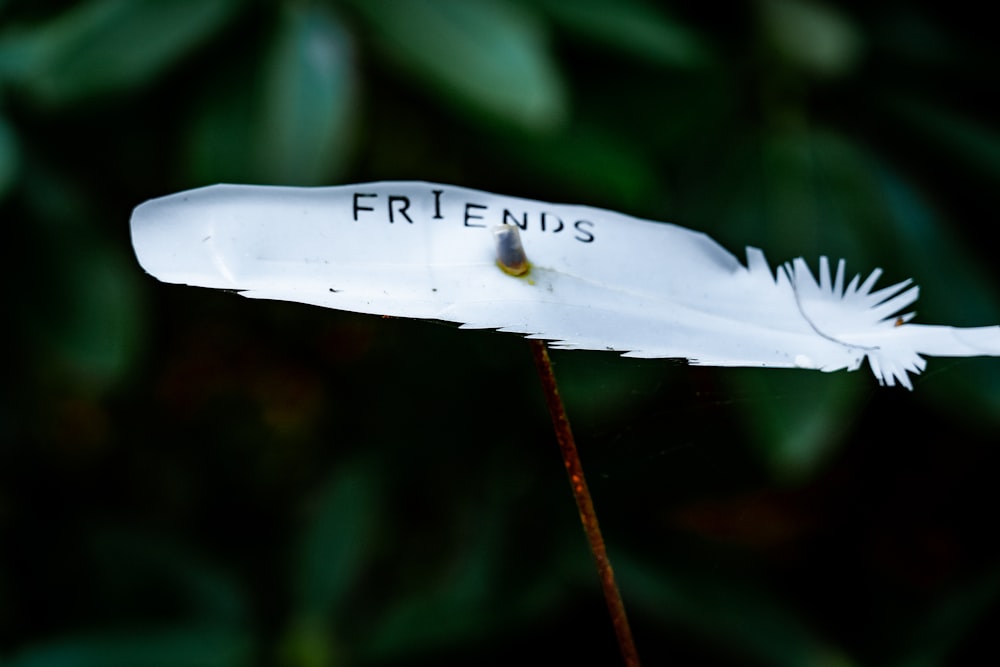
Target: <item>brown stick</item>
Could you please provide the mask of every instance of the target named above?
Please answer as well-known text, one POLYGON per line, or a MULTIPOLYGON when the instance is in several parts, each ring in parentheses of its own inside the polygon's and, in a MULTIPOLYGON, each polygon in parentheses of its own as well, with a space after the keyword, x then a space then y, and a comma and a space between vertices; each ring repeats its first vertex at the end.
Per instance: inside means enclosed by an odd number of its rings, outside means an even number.
POLYGON ((564 406, 561 399, 546 343, 539 340, 529 340, 534 359, 570 482, 583 527, 590 545, 622 656, 627 667, 639 667, 640 663, 623 603, 606 550, 600 527, 564 406))

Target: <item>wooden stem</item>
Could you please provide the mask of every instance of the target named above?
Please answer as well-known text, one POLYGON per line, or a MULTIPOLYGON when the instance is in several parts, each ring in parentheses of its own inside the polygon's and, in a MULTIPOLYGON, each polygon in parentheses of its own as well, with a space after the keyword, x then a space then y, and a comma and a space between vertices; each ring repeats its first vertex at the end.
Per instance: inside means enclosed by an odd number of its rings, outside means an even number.
POLYGON ((558 388, 546 343, 539 340, 529 340, 536 367, 542 384, 545 397, 584 530, 592 552, 622 656, 627 667, 639 667, 640 663, 623 603, 608 556, 570 425, 558 388))

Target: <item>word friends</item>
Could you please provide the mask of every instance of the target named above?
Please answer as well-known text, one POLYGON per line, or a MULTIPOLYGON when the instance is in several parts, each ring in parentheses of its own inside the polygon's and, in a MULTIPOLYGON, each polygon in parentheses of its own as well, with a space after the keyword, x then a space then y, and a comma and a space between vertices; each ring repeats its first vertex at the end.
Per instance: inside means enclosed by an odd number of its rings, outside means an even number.
POLYGON ((499 225, 514 225, 526 232, 535 231, 557 234, 566 233, 580 243, 593 243, 595 239, 595 223, 587 219, 565 220, 553 212, 544 210, 513 210, 507 207, 501 208, 466 200, 456 201, 448 197, 444 189, 429 190, 427 200, 414 202, 409 195, 393 194, 383 195, 375 192, 355 191, 352 196, 352 219, 357 222, 380 217, 392 224, 401 223, 414 224, 419 221, 457 219, 464 227, 483 228, 499 225))

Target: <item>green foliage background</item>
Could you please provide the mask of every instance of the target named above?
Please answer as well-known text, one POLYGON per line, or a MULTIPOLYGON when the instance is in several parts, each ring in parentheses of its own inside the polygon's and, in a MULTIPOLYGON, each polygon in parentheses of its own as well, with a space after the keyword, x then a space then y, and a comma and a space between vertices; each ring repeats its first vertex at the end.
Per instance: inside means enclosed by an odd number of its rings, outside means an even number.
MULTIPOLYGON (((641 0, 81 0, 0 0, 0 217, 7 357, 0 408, 0 665, 23 667, 114 665, 501 665, 526 662, 616 664, 616 648, 524 342, 515 337, 243 299, 220 292, 159 284, 141 272, 130 251, 130 208, 147 198, 218 181, 313 185, 400 178, 439 181, 539 199, 591 204, 707 231, 733 250, 759 245, 773 262, 828 254, 861 273, 882 265, 890 282, 912 276, 922 287, 919 321, 969 325, 1000 323, 1000 278, 994 228, 1000 190, 996 36, 985 4, 768 0, 730 4, 641 0)), ((985 664, 995 661, 1000 561, 994 539, 1000 409, 1000 362, 934 359, 913 393, 878 388, 869 374, 705 369, 586 353, 554 354, 638 644, 647 664, 800 666, 985 664)))

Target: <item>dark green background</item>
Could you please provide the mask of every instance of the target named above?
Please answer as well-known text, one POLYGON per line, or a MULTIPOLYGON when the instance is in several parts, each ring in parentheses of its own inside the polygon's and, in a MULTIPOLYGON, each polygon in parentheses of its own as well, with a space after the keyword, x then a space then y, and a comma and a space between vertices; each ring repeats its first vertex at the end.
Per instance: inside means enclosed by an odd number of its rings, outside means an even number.
MULTIPOLYGON (((160 284, 143 273, 132 256, 127 226, 132 207, 148 198, 218 181, 312 185, 399 178, 437 181, 545 200, 596 205, 706 231, 738 254, 753 243, 773 261, 845 257, 852 273, 884 267, 886 284, 911 277, 922 287, 918 321, 964 326, 1000 323, 996 232, 1000 177, 996 30, 986 5, 973 3, 847 2, 656 3, 638 0, 350 0, 319 2, 228 0, 0 1, 0 213, 6 350, 0 409, 0 666, 285 665, 617 664, 617 651, 524 340, 510 336, 244 299, 227 293, 160 284)), ((645 664, 911 667, 995 662, 1000 556, 995 543, 1000 426, 1000 361, 932 359, 913 392, 879 388, 866 368, 853 374, 692 368, 667 361, 623 360, 607 353, 555 353, 553 357, 645 664)))

